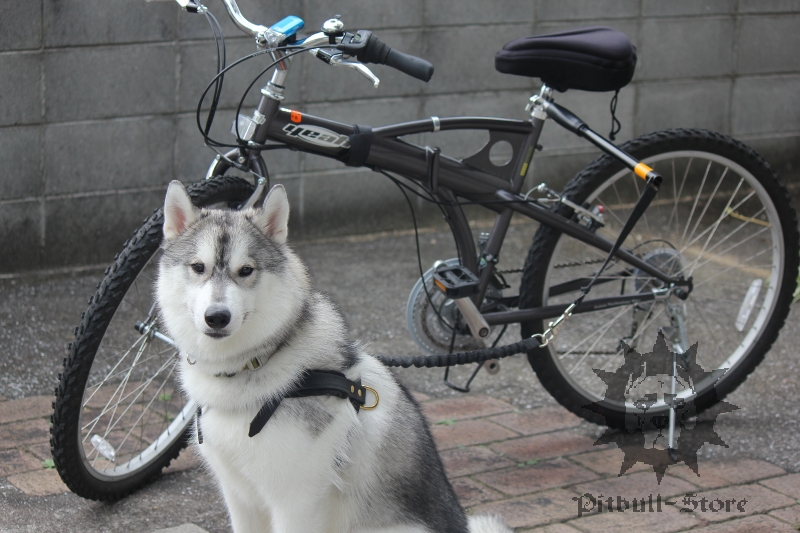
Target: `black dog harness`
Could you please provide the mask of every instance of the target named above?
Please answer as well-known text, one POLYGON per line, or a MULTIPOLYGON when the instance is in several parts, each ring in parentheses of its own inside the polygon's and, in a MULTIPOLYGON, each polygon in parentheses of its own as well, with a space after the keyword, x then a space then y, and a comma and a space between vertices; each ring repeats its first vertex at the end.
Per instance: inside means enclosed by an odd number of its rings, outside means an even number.
MULTIPOLYGON (((344 399, 348 399, 358 414, 360 409, 369 410, 374 409, 378 404, 379 400, 377 392, 370 387, 362 386, 360 378, 355 381, 348 380, 342 373, 334 371, 312 370, 306 372, 296 387, 284 396, 268 400, 263 405, 250 424, 248 436, 253 437, 261 431, 277 409, 284 398, 297 398, 315 396, 334 396, 344 399), (365 406, 367 389, 375 394, 375 403, 370 406, 365 406)), ((198 443, 202 445, 203 439, 199 423, 202 409, 198 408, 196 422, 198 443)))
POLYGON ((328 395, 350 400, 357 413, 364 407, 366 398, 366 388, 361 385, 361 380, 350 381, 342 373, 333 371, 312 370, 306 373, 296 389, 282 397, 266 401, 251 422, 248 436, 252 437, 258 434, 264 427, 280 404, 283 398, 293 398, 328 395))

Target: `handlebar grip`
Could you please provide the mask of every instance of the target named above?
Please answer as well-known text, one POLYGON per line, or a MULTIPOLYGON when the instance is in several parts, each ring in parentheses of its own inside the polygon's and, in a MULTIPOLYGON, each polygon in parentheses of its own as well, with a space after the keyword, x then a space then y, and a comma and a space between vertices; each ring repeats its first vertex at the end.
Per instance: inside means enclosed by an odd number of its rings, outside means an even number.
POLYGON ((433 65, 424 59, 397 51, 391 48, 369 31, 360 30, 355 34, 346 34, 341 44, 336 47, 356 57, 363 63, 373 63, 384 64, 411 76, 426 82, 431 79, 434 69, 433 65))
POLYGON ((431 78, 433 74, 434 68, 432 64, 424 59, 397 51, 393 49, 389 49, 385 64, 402 72, 423 81, 428 82, 431 78))

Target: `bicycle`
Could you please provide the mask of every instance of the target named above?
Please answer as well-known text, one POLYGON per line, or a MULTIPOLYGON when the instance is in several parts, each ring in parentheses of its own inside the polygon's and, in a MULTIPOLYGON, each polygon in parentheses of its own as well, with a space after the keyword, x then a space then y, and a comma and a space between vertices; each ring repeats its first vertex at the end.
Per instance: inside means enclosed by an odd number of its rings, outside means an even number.
MULTIPOLYGON (((634 402, 603 398, 605 386, 594 369, 616 369, 625 351, 664 331, 676 352, 688 352, 690 338, 706 341, 698 370, 676 391, 679 399, 693 404, 698 413, 717 403, 746 379, 774 342, 789 310, 798 264, 798 225, 784 186, 763 158, 738 140, 705 130, 671 130, 648 134, 616 147, 555 101, 555 89, 617 91, 632 79, 636 51, 622 33, 596 28, 513 41, 498 56, 499 71, 542 78, 543 88, 529 100, 530 121, 480 117, 430 118, 374 128, 341 123, 281 107, 293 55, 309 52, 328 65, 354 69, 377 86, 379 80, 364 64, 382 63, 428 82, 434 69, 427 61, 390 49, 369 31, 348 32, 339 19, 327 20, 320 31, 300 40, 297 34, 305 22, 292 16, 268 28, 245 20, 234 0, 222 0, 238 28, 255 38, 259 51, 226 67, 218 58, 218 73, 202 97, 214 90, 207 122, 197 122, 206 144, 219 151, 204 180, 188 189, 197 206, 239 209, 259 204, 270 186, 263 151, 291 148, 375 170, 440 207, 450 226, 459 256, 438 262, 420 277, 409 298, 407 317, 410 332, 423 350, 440 356, 395 358, 394 365, 440 366, 487 359, 523 349, 544 387, 566 408, 590 421, 624 428, 625 416, 642 408, 634 402), (605 152, 556 193, 543 184, 523 194, 522 188, 544 124, 549 119, 590 142, 605 152), (273 71, 252 117, 238 113, 233 128, 237 144, 219 143, 208 136, 225 73, 243 60, 268 53, 273 71), (514 213, 540 222, 523 267, 519 294, 511 294, 500 260, 503 241, 514 213), (451 130, 487 130, 490 141, 475 154, 459 160, 400 138, 409 134, 451 130), (492 231, 476 243, 461 206, 477 203, 497 214, 492 231), (523 344, 497 346, 508 324, 521 324, 523 344), (506 164, 493 163, 493 150, 504 144, 513 153, 506 164), (226 174, 234 169, 254 175, 254 183, 226 174), (570 63, 579 50, 585 64, 570 63)), ((90 499, 115 500, 133 492, 157 475, 184 448, 196 407, 182 397, 173 374, 176 351, 171 340, 159 329, 158 310, 152 302, 152 280, 161 240, 163 216, 158 208, 128 242, 104 275, 77 329, 56 390, 51 438, 52 455, 62 479, 73 492, 90 499)), ((216 21, 204 6, 192 0, 176 0, 186 11, 207 15, 219 47, 216 21)), ((672 407, 663 398, 648 406, 649 412, 665 417, 672 407)))

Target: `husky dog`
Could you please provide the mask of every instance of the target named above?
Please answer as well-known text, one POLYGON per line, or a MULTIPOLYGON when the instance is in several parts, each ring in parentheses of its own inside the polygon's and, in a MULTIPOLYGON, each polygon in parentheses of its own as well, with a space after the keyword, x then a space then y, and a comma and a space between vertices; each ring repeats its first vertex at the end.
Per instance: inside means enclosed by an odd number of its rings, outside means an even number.
POLYGON ((226 502, 234 532, 362 533, 511 533, 510 529, 493 516, 466 517, 447 478, 419 405, 387 368, 347 338, 345 322, 337 307, 324 295, 312 289, 306 268, 286 244, 289 206, 283 186, 274 186, 262 206, 242 211, 196 209, 181 183, 173 181, 168 188, 164 209, 164 243, 156 290, 163 324, 180 349, 179 375, 184 389, 200 407, 196 428, 199 453, 215 475, 226 502), (339 375, 367 398, 322 395, 299 397, 294 394, 311 370, 339 375), (266 422, 255 423, 265 410, 273 412, 266 422))

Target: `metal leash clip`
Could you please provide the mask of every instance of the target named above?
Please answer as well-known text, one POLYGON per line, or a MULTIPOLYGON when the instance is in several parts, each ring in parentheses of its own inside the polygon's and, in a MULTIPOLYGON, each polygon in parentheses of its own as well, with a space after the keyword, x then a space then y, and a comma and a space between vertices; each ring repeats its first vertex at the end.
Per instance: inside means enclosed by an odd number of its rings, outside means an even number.
POLYGON ((544 347, 551 343, 556 337, 566 321, 566 320, 572 316, 572 312, 576 306, 576 303, 572 303, 556 320, 549 323, 547 328, 543 333, 531 335, 532 338, 537 338, 540 342, 539 347, 544 347))

